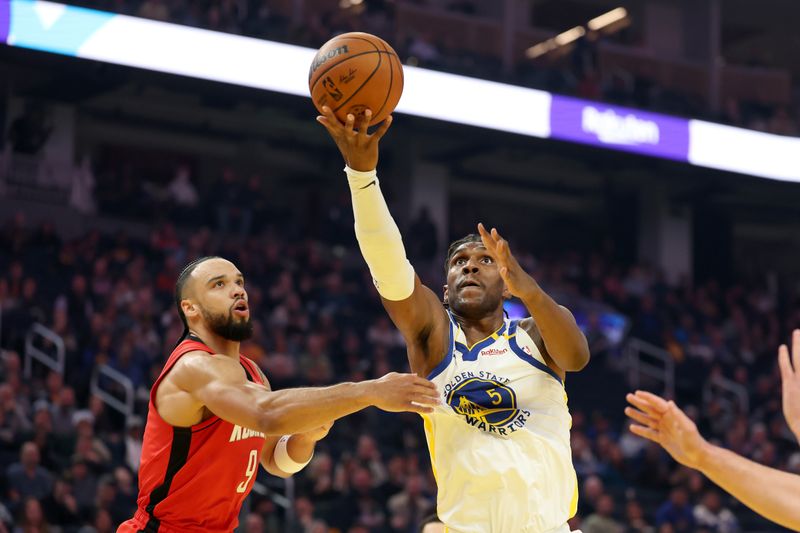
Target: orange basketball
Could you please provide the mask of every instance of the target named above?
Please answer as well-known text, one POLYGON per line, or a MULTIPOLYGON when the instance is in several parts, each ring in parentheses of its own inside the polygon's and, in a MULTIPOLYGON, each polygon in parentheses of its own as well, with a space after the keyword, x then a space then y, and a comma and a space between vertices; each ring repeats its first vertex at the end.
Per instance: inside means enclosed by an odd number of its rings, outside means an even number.
POLYGON ((343 123, 348 113, 356 115, 356 125, 368 107, 373 114, 370 126, 382 122, 394 109, 399 101, 403 88, 403 69, 396 52, 383 40, 371 34, 359 32, 351 32, 334 37, 322 46, 317 53, 311 65, 309 73, 309 85, 312 101, 318 110, 327 105, 343 123))

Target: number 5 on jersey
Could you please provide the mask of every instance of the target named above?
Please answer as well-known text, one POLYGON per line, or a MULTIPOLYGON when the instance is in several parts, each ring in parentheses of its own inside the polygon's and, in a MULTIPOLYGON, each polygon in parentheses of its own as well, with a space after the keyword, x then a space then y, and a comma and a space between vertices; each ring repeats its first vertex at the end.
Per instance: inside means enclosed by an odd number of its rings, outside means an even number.
POLYGON ((247 487, 254 475, 257 471, 258 465, 258 460, 259 450, 255 449, 251 450, 245 474, 246 479, 238 485, 237 489, 237 493, 243 493, 246 491, 247 487))

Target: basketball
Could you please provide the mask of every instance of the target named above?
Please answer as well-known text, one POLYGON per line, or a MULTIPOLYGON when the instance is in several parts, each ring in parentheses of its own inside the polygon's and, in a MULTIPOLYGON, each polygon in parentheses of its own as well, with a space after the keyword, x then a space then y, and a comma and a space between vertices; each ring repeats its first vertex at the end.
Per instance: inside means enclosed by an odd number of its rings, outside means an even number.
POLYGON ((373 115, 370 125, 379 124, 394 110, 400 99, 403 88, 403 71, 401 63, 396 53, 388 43, 376 36, 359 31, 339 35, 325 43, 316 54, 309 70, 309 88, 312 100, 318 110, 327 105, 343 123, 349 113, 354 115, 358 124, 366 109, 370 109, 373 115))

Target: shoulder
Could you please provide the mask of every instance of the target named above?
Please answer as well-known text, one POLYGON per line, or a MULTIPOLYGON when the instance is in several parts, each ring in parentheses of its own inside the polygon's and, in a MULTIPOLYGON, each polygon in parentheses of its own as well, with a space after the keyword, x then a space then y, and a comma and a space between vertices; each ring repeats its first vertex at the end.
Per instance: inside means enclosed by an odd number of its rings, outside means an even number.
POLYGON ((235 361, 227 357, 213 354, 200 350, 194 350, 186 353, 177 360, 164 379, 171 381, 181 389, 189 391, 212 380, 226 381, 232 379, 240 379, 244 377, 244 369, 235 361))
POLYGON ((538 344, 538 341, 542 338, 538 327, 535 321, 532 317, 526 317, 528 318, 520 319, 518 322, 517 328, 522 330, 526 332, 531 338, 534 342, 538 344))

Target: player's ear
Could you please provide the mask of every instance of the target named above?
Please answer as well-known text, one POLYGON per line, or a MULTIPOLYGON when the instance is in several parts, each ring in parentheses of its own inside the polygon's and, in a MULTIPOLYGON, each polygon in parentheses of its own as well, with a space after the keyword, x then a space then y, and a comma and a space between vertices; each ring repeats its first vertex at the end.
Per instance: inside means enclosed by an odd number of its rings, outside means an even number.
POLYGON ((513 296, 506 285, 504 283, 503 289, 502 296, 504 300, 510 300, 513 296))
POLYGON ((199 313, 199 307, 192 302, 192 301, 188 299, 183 299, 185 300, 181 300, 181 308, 184 314, 187 318, 197 316, 199 313))
POLYGON ((448 286, 449 285, 445 284, 443 286, 443 302, 446 303, 448 302, 448 286))

